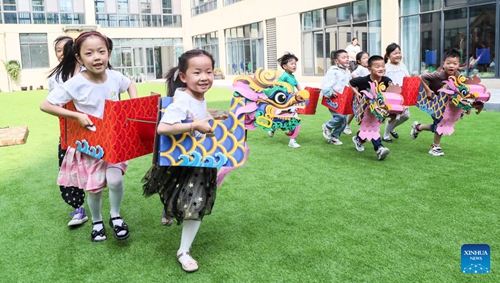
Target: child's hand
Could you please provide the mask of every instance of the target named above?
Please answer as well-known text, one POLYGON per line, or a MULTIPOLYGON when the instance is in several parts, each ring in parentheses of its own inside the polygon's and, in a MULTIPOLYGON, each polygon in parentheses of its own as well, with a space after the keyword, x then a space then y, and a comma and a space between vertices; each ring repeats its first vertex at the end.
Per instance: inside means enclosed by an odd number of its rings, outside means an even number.
POLYGON ((426 92, 426 95, 427 99, 432 100, 434 99, 434 93, 432 91, 428 92, 430 91, 426 92))
POLYGON ((90 119, 87 114, 81 113, 79 113, 77 117, 77 120, 82 127, 91 127, 93 126, 93 122, 90 119))
POLYGON ((209 121, 213 119, 209 118, 205 118, 205 119, 194 122, 193 123, 193 129, 203 134, 213 134, 212 126, 209 123, 209 121))

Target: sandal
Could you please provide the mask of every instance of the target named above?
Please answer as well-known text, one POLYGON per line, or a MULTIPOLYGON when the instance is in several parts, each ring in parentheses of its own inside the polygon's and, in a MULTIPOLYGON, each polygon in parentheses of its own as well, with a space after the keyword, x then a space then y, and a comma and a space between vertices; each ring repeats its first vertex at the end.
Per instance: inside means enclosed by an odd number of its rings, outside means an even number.
POLYGON ((114 217, 109 220, 109 224, 113 229, 115 239, 120 240, 124 240, 128 238, 130 234, 128 228, 127 224, 123 221, 121 225, 115 225, 113 224, 113 220, 122 219, 121 215, 116 217, 114 217), (122 231, 126 231, 126 233, 122 235, 119 235, 120 231, 121 233, 122 231))
POLYGON ((99 222, 93 222, 92 225, 102 224, 102 229, 98 230, 93 229, 91 233, 91 241, 94 242, 101 242, 105 240, 106 240, 105 230, 104 225, 102 221, 97 221, 99 222), (99 237, 101 238, 97 239, 95 238, 99 237))
POLYGON ((165 226, 171 226, 173 223, 173 219, 168 217, 165 210, 163 210, 162 213, 162 225, 165 226))
POLYGON ((177 258, 178 260, 181 265, 182 269, 186 272, 191 273, 189 272, 194 272, 198 270, 198 265, 197 261, 194 260, 189 252, 184 252, 179 254, 178 253, 177 258), (191 258, 190 259, 186 264, 183 264, 180 260, 181 256, 182 258, 183 256, 187 256, 191 258))
POLYGON ((390 135, 396 139, 400 138, 398 137, 400 136, 396 133, 398 132, 393 131, 389 133, 392 134, 390 135))

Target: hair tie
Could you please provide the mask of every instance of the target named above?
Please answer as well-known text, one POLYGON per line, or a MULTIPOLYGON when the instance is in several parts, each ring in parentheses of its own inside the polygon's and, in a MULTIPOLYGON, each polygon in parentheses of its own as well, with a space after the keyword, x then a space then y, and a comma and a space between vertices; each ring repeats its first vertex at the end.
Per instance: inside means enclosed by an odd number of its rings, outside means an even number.
POLYGON ((176 81, 179 74, 179 69, 178 69, 174 72, 173 79, 175 81, 176 81))

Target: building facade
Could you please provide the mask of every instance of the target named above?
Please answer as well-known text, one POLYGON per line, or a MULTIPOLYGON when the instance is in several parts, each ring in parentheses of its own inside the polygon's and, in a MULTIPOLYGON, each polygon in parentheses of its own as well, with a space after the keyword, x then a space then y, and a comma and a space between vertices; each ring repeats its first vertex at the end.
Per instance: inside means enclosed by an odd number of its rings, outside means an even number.
POLYGON ((461 71, 466 74, 477 74, 483 78, 483 83, 490 87, 500 87, 499 59, 494 55, 500 51, 500 45, 495 30, 500 30, 500 0, 327 0, 304 1, 300 0, 86 0, 0 0, 0 57, 3 61, 18 60, 22 67, 19 82, 10 82, 4 68, 0 68, 0 90, 18 89, 22 86, 46 86, 49 70, 58 64, 51 44, 57 36, 66 35, 75 37, 83 30, 98 30, 113 39, 114 45, 111 63, 115 68, 137 81, 142 81, 160 78, 176 63, 177 58, 183 51, 193 48, 202 48, 213 54, 218 68, 229 78, 242 74, 250 74, 260 67, 280 69, 276 60, 285 52, 292 52, 300 58, 296 75, 299 81, 320 82, 330 64, 330 51, 346 48, 353 37, 358 38, 361 49, 370 53, 383 55, 386 46, 394 41, 402 46, 403 60, 412 75, 438 69, 444 51, 455 47, 461 54, 461 71))

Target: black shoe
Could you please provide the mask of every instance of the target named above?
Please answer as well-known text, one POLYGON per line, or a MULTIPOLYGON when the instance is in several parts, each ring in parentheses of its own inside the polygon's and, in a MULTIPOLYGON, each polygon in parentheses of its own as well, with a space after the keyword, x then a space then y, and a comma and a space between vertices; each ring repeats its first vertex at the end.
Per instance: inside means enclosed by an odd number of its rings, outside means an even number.
POLYGON ((389 133, 391 134, 391 136, 396 139, 400 138, 399 137, 399 134, 398 136, 397 132, 393 131, 389 133))
POLYGON ((101 242, 105 240, 106 240, 105 230, 104 225, 102 221, 97 221, 99 222, 93 222, 92 224, 93 226, 97 224, 102 224, 102 229, 98 231, 93 229, 91 233, 91 241, 94 242, 101 242), (99 236, 101 237, 105 237, 101 239, 97 239, 95 238, 99 236))
POLYGON ((114 217, 109 220, 109 224, 113 229, 115 239, 120 240, 124 240, 128 238, 130 234, 128 228, 128 227, 124 221, 123 220, 122 225, 115 225, 113 224, 113 220, 122 219, 121 215, 116 217, 114 217), (117 235, 122 231, 126 231, 126 233, 122 235, 117 235))
POLYGON ((391 143, 393 142, 391 138, 384 138, 382 139, 384 142, 391 143))

